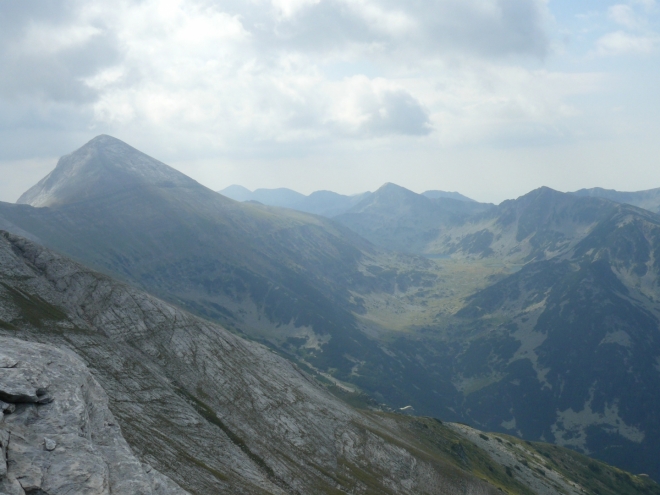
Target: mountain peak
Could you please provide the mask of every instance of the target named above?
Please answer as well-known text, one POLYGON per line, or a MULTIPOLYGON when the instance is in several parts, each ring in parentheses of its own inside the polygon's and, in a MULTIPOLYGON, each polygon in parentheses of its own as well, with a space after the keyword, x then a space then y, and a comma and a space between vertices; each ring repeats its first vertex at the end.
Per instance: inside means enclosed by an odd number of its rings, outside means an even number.
POLYGON ((406 188, 390 182, 384 184, 379 188, 375 191, 374 195, 378 196, 383 195, 390 195, 409 196, 411 197, 420 195, 406 188))
POLYGON ((38 207, 57 206, 81 201, 94 197, 110 195, 138 187, 150 186, 163 187, 201 187, 198 183, 181 173, 159 161, 141 152, 122 141, 109 135, 99 135, 74 152, 60 158, 54 170, 22 195, 16 203, 38 207))

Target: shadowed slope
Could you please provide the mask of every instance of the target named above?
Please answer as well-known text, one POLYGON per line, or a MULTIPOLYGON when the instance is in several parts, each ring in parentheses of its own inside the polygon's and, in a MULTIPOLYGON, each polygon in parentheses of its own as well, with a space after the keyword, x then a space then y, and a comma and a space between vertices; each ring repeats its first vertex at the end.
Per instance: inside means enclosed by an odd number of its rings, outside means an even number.
POLYGON ((429 197, 415 193, 399 186, 387 183, 374 193, 367 196, 349 210, 334 219, 350 228, 375 244, 388 249, 416 253, 428 253, 428 246, 446 229, 463 223, 471 216, 489 209, 491 205, 445 197, 429 197))
POLYGON ((487 386, 467 393, 465 406, 473 419, 483 428, 507 428, 529 438, 550 440, 582 451, 629 469, 636 469, 660 477, 655 460, 660 442, 660 375, 657 362, 660 351, 660 216, 626 205, 615 205, 587 236, 561 256, 527 265, 518 272, 469 298, 467 306, 457 313, 459 320, 479 328, 479 336, 471 342, 460 359, 458 367, 466 383, 480 376, 487 386))

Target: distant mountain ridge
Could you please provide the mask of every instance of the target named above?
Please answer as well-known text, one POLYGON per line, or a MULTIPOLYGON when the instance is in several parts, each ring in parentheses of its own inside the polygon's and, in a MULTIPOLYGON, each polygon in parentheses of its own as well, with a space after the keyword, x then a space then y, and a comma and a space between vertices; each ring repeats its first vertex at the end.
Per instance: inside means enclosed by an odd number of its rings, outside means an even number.
POLYGON ((429 190, 420 194, 432 199, 442 198, 446 198, 464 201, 471 202, 476 202, 476 200, 470 198, 464 195, 457 192, 450 192, 438 190, 429 190))
POLYGON ((377 245, 392 250, 420 254, 427 254, 428 245, 449 226, 463 224, 468 218, 491 209, 492 205, 457 199, 433 193, 421 195, 392 183, 384 185, 375 192, 365 197, 357 204, 334 219, 358 233, 377 245))
POLYGON ((113 138, 101 136, 61 160, 55 170, 21 199, 38 205, 0 203, 0 226, 25 236, 104 273, 120 278, 201 316, 212 319, 274 347, 324 372, 332 370, 334 379, 363 381, 366 390, 378 383, 379 391, 392 403, 407 401, 405 389, 358 373, 361 363, 379 363, 380 375, 391 369, 402 370, 402 365, 366 333, 357 315, 365 313, 365 297, 390 297, 402 287, 410 291, 433 284, 436 277, 429 260, 384 252, 347 228, 328 219, 292 210, 234 201, 203 186, 158 161, 113 138), (144 171, 134 171, 134 164, 144 164, 144 171))
POLYGON ((643 191, 629 192, 624 192, 599 188, 593 188, 589 189, 583 189, 570 193, 578 196, 587 197, 598 197, 608 199, 615 202, 628 204, 642 208, 656 213, 660 213, 660 188, 657 188, 643 191))
POLYGON ((616 204, 605 199, 588 197, 584 198, 556 191, 543 186, 514 200, 507 200, 481 214, 469 218, 463 224, 449 227, 429 245, 429 251, 433 253, 485 258, 489 257, 515 263, 525 263, 536 260, 549 259, 568 250, 583 238, 605 217, 616 208, 616 204))
MULTIPOLYGON (((360 193, 353 195, 344 195, 325 190, 316 191, 307 196, 287 188, 267 189, 259 189, 252 191, 240 185, 233 185, 217 192, 236 201, 256 201, 266 205, 290 208, 309 213, 316 214, 332 218, 344 213, 360 202, 368 198, 375 193, 369 192, 360 193)), ((457 192, 448 192, 436 190, 431 190, 420 194, 431 199, 446 198, 469 202, 475 201, 457 192)))

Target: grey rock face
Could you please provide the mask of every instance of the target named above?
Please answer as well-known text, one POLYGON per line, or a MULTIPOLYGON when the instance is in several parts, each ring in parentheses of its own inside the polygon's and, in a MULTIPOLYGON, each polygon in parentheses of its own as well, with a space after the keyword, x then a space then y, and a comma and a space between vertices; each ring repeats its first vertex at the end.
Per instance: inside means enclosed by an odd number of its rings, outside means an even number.
POLYGON ((4 356, 0 362, 13 364, 11 368, 0 368, 0 394, 15 405, 13 412, 9 407, 0 422, 0 441, 6 462, 0 462, 0 493, 14 494, 35 493, 52 495, 77 493, 90 495, 103 494, 150 495, 154 494, 181 495, 187 493, 161 475, 147 473, 122 436, 120 428, 107 406, 107 396, 79 358, 72 353, 41 344, 0 337, 0 345, 4 356), (48 395, 39 392, 48 389, 48 395))

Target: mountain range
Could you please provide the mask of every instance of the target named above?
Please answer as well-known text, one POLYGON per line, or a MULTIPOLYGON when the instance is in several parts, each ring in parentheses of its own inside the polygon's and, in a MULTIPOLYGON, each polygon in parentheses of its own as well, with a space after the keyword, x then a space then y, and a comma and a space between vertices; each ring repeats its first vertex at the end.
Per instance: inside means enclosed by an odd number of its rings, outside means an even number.
MULTIPOLYGON (((258 189, 253 192, 237 184, 218 192, 238 201, 255 201, 268 205, 289 208, 332 218, 357 232, 377 245, 385 248, 433 256, 443 252, 437 245, 442 242, 440 234, 450 226, 464 223, 464 219, 489 210, 496 211, 492 204, 479 203, 459 193, 433 190, 418 194, 389 182, 375 192, 368 192, 352 196, 341 195, 330 191, 319 191, 306 196, 289 189, 258 189)), ((624 192, 599 188, 591 188, 568 193, 575 196, 607 199, 613 202, 639 207, 660 214, 660 188, 634 192, 624 192)), ((478 250, 479 240, 471 250, 478 250)))
POLYGON ((452 198, 422 196, 389 183, 330 218, 252 202, 239 203, 216 193, 112 137, 100 136, 59 162, 55 170, 14 204, 0 203, 0 228, 30 239, 213 322, 220 323, 238 335, 262 342, 323 384, 350 396, 365 397, 383 411, 412 406, 416 413, 465 423, 529 440, 555 442, 660 480, 657 418, 660 303, 658 273, 660 217, 653 212, 604 198, 562 193, 544 187, 496 206, 452 198))
MULTIPOLYGON (((331 218, 346 212, 359 203, 371 197, 375 193, 367 192, 351 195, 344 195, 324 190, 314 192, 307 196, 287 188, 267 189, 259 189, 251 191, 241 185, 233 185, 217 192, 238 202, 253 201, 268 205, 294 209, 308 213, 316 214, 331 218)), ((436 190, 431 190, 420 194, 431 199, 446 198, 469 202, 475 201, 457 192, 448 192, 436 190)))
POLYGON ((628 204, 649 210, 655 213, 660 213, 660 188, 634 192, 624 192, 599 188, 593 188, 589 189, 582 189, 573 193, 578 196, 587 197, 598 197, 610 200, 619 203, 628 204))

